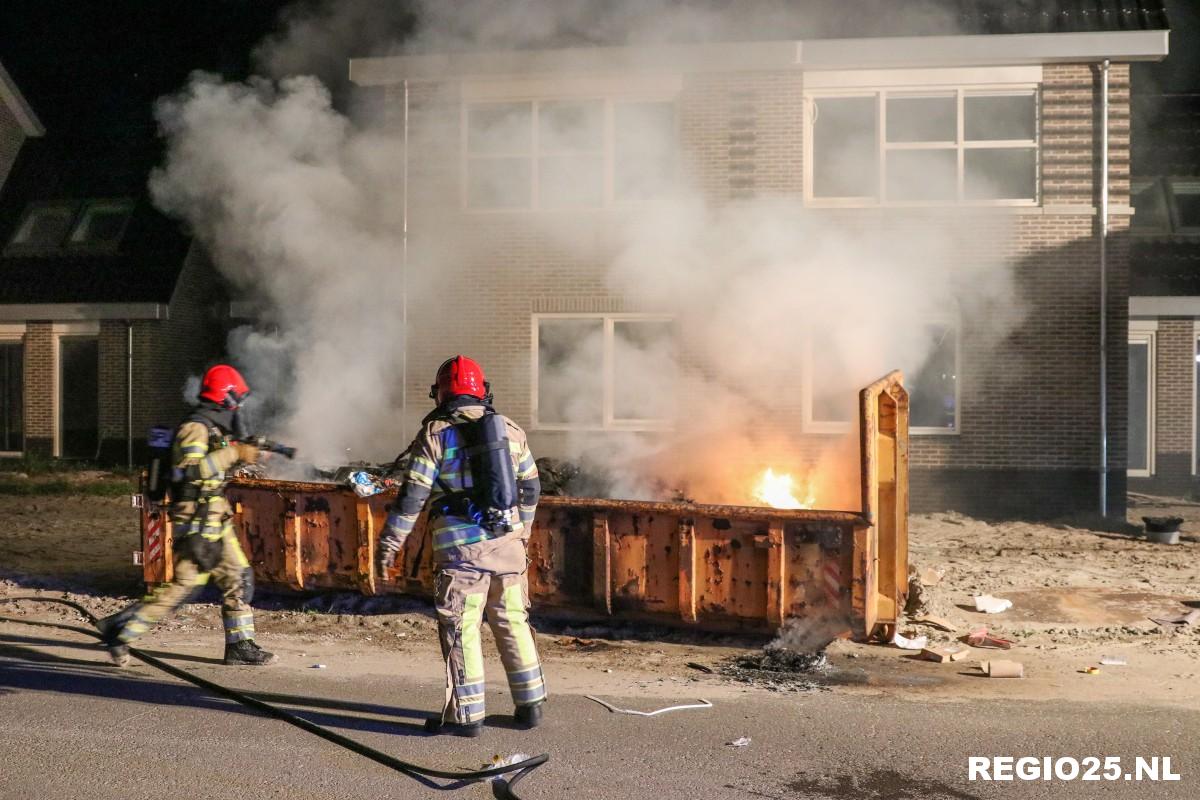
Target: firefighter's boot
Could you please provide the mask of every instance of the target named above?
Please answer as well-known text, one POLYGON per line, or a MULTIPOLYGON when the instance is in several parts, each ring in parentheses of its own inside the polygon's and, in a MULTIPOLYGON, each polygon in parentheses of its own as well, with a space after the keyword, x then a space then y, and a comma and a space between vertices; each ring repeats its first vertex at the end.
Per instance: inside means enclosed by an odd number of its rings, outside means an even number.
POLYGON ((539 726, 542 721, 544 710, 545 701, 540 701, 530 704, 516 706, 514 716, 517 724, 526 729, 531 729, 539 726))
POLYGON ((425 720, 424 729, 427 733, 434 735, 450 735, 469 738, 479 737, 482 733, 483 725, 482 720, 468 723, 444 722, 441 717, 433 717, 425 720))
POLYGON ((125 618, 125 611, 97 620, 96 626, 101 636, 102 643, 107 649, 114 664, 119 667, 124 667, 130 663, 130 654, 128 645, 119 638, 125 618))
POLYGON ((252 639, 245 639, 232 643, 228 643, 225 648, 224 665, 242 666, 264 666, 274 663, 278 660, 275 655, 264 650, 252 639))

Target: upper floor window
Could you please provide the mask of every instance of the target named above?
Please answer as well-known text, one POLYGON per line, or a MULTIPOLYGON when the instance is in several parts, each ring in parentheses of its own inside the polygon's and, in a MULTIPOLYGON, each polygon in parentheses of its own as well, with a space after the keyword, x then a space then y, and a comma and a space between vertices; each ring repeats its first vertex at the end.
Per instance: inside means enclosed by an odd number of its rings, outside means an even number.
POLYGON ((52 249, 61 247, 75 216, 76 206, 70 203, 46 203, 33 205, 28 208, 9 243, 9 247, 15 249, 52 249))
POLYGON ((133 210, 133 201, 126 199, 89 200, 81 204, 76 200, 30 204, 8 245, 9 252, 59 250, 65 247, 112 249, 119 244, 133 210))
POLYGON ((1192 179, 1160 178, 1151 180, 1134 180, 1131 187, 1132 200, 1135 210, 1131 225, 1131 231, 1141 234, 1162 234, 1193 235, 1200 234, 1200 181, 1192 179))
POLYGON ((960 203, 1030 205, 1038 200, 1038 106, 1035 88, 986 91, 957 89, 922 92, 895 90, 849 94, 818 94, 811 96, 809 148, 806 190, 809 201, 818 204, 937 204, 960 203))
POLYGON ((576 430, 637 430, 660 429, 672 423, 675 399, 672 366, 675 362, 675 323, 668 317, 624 314, 541 314, 534 317, 534 367, 533 371, 534 427, 541 429, 576 430))
POLYGON ((114 247, 119 243, 132 212, 133 204, 130 200, 97 200, 85 203, 81 214, 70 235, 69 244, 73 246, 86 247, 114 247))
POLYGON ((575 99, 571 100, 469 103, 465 106, 464 165, 464 201, 467 208, 483 210, 545 210, 595 208, 644 199, 662 191, 674 176, 676 145, 674 109, 672 103, 602 99, 575 99))

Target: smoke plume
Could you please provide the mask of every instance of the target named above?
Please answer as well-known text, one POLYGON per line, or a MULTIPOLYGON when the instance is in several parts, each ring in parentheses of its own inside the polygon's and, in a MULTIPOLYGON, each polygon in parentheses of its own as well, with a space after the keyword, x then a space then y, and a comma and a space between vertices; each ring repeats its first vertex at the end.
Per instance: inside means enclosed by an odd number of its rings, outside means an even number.
MULTIPOLYGON (((522 221, 570 261, 601 262, 604 291, 628 308, 653 314, 633 324, 544 319, 537 404, 545 430, 533 432, 534 452, 576 459, 609 478, 608 492, 625 497, 660 497, 676 489, 705 502, 747 502, 747 475, 768 466, 805 472, 823 506, 856 504, 854 418, 857 389, 895 367, 918 376, 936 354, 945 374, 932 376, 936 403, 954 395, 953 329, 968 332, 980 353, 1018 318, 1008 263, 962 253, 997 252, 978 243, 1005 234, 1003 222, 954 210, 842 212, 814 209, 785 194, 718 203, 696 180, 685 152, 660 176, 650 167, 675 151, 648 108, 632 109, 623 146, 642 157, 640 170, 613 178, 624 192, 645 190, 637 182, 657 175, 659 201, 604 214, 603 234, 580 235, 579 215, 533 214, 522 221), (619 419, 657 422, 613 431, 593 430, 606 405, 619 419), (609 390, 597 366, 608 358, 620 380, 609 390)), ((240 290, 264 302, 273 328, 235 331, 228 348, 269 405, 261 416, 317 463, 390 459, 414 431, 414 412, 401 416, 406 291, 410 306, 439 306, 436 290, 466 277, 460 222, 426 222, 409 277, 403 276, 404 136, 395 116, 351 121, 332 107, 329 90, 310 71, 333 80, 349 55, 756 38, 767 31, 802 37, 825 29, 838 4, 782 2, 686 5, 668 0, 417 2, 400 7, 358 0, 298 4, 256 54, 266 78, 231 84, 200 74, 179 94, 161 101, 158 115, 170 152, 151 182, 155 200, 163 210, 187 220, 222 270, 240 290)), ((540 134, 570 145, 588 137, 587 113, 542 114, 540 134)), ((932 32, 953 33, 954 20, 925 3, 904 3, 903 22, 932 32)), ((525 121, 499 117, 479 122, 480 148, 512 136, 525 121)), ((475 190, 500 203, 515 184, 500 171, 490 178, 481 168, 475 190)), ((569 170, 541 190, 569 203, 587 182, 569 170)), ((916 192, 944 177, 928 166, 909 178, 916 192)), ((414 121, 412 142, 435 141, 444 132, 414 121)), ((529 383, 530 364, 500 379, 521 388, 529 383)), ((843 168, 841 181, 870 180, 853 161, 843 168)), ((879 26, 896 18, 898 4, 880 4, 879 26)), ((409 376, 409 395, 428 376, 409 376)))

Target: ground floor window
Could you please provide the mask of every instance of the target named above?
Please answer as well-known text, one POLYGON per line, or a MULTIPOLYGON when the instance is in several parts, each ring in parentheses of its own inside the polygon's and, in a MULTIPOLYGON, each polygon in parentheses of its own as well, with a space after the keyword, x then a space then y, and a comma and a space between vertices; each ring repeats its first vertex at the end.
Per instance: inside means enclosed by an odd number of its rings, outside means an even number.
MULTIPOLYGON (((926 345, 920 367, 904 376, 910 395, 910 431, 915 434, 933 434, 956 433, 959 428, 959 379, 960 355, 958 326, 947 321, 925 325, 926 345)), ((815 334, 808 341, 808 357, 805 365, 804 430, 809 433, 843 433, 849 431, 857 412, 857 387, 845 373, 846 365, 852 363, 852 353, 843 353, 836 335, 815 334)))
POLYGON ((664 316, 624 314, 538 314, 533 319, 533 426, 543 429, 580 430, 637 430, 660 429, 669 425, 674 415, 676 346, 674 321, 664 316))
POLYGON ((0 452, 14 453, 23 451, 24 425, 24 383, 23 379, 24 351, 23 343, 19 341, 0 341, 0 452))
POLYGON ((1128 475, 1136 477, 1150 477, 1154 470, 1155 350, 1156 331, 1152 325, 1131 322, 1128 340, 1128 475))

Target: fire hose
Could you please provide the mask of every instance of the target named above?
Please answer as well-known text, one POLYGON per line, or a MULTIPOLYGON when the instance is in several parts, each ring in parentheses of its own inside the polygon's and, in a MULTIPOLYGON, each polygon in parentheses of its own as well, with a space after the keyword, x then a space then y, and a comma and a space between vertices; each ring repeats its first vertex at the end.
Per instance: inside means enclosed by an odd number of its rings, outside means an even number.
MULTIPOLYGON (((513 788, 535 769, 550 760, 548 754, 537 755, 512 764, 472 771, 454 771, 429 768, 396 758, 256 698, 201 677, 132 647, 128 649, 132 655, 150 666, 201 688, 215 695, 225 698, 292 725, 407 776, 463 781, 474 781, 512 774, 511 778, 494 782, 493 793, 500 800, 520 800, 513 788)), ((83 606, 65 599, 30 596, 0 598, 0 603, 23 601, 54 603, 69 607, 81 614, 91 625, 96 626, 97 618, 83 606)), ((0 616, 2 622, 70 630, 101 639, 98 631, 68 625, 0 616)))

